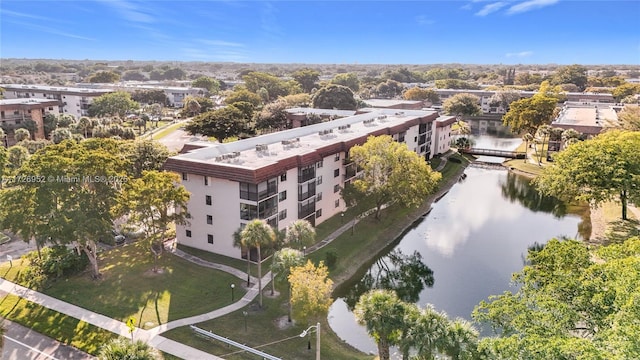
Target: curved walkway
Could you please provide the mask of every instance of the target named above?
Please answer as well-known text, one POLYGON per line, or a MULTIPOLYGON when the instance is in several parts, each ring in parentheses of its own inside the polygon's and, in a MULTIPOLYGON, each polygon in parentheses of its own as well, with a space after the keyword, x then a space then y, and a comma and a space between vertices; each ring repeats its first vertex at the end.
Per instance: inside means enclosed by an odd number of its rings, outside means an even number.
MULTIPOLYGON (((258 296, 257 278, 251 276, 250 281, 254 284, 241 299, 234 303, 207 313, 171 321, 148 330, 136 328, 134 332, 134 338, 141 340, 160 350, 178 357, 189 359, 218 360, 222 358, 196 349, 181 343, 162 337, 161 333, 175 328, 199 323, 217 318, 238 310, 246 306, 258 296)), ((130 337, 129 330, 125 323, 60 300, 0 278, 0 291, 16 295, 48 308, 78 319, 125 337, 130 337)), ((198 265, 226 272, 241 279, 245 280, 247 274, 241 270, 225 265, 207 261, 178 249, 173 246, 167 246, 168 251, 175 255, 198 265)), ((351 221, 337 229, 321 241, 308 248, 306 252, 313 252, 325 246, 358 223, 362 216, 358 216, 351 221)), ((440 171, 446 166, 448 158, 455 153, 451 151, 441 156, 441 162, 435 171, 440 171)), ((271 273, 267 272, 262 279, 262 290, 271 282, 271 273)))

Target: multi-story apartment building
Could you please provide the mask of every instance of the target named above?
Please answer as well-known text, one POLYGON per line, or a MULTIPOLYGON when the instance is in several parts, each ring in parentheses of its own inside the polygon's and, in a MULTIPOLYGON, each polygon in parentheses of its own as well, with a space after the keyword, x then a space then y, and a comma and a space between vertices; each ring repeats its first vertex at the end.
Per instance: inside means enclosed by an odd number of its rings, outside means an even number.
POLYGON ((44 127, 43 122, 44 116, 48 113, 59 114, 59 101, 55 100, 28 98, 21 98, 19 99, 8 99, 0 100, 0 126, 7 131, 7 137, 2 145, 8 146, 13 144, 12 134, 14 129, 20 127, 25 121, 30 120, 34 121, 37 127, 36 131, 32 136, 36 139, 44 139, 44 127))
POLYGON ((618 119, 617 112, 623 108, 623 104, 594 103, 590 102, 565 102, 560 112, 557 117, 550 125, 555 128, 570 129, 575 130, 589 137, 597 135, 606 127, 614 127, 618 125, 618 119))
MULTIPOLYGON (((479 90, 453 89, 435 89, 436 93, 440 96, 441 103, 453 96, 460 93, 467 93, 475 95, 479 98, 479 104, 484 114, 504 114, 508 110, 497 104, 492 104, 491 98, 497 91, 479 90)), ((566 92, 565 95, 566 101, 573 102, 615 103, 615 101, 611 93, 593 93, 571 92, 566 92)), ((518 91, 520 98, 530 98, 538 92, 532 91, 518 91)))
POLYGON ((202 96, 207 93, 205 89, 190 87, 167 86, 159 84, 149 84, 137 82, 121 82, 123 83, 109 84, 86 84, 84 83, 76 85, 89 88, 105 88, 114 89, 120 91, 126 91, 132 93, 136 91, 155 90, 160 90, 164 92, 167 97, 168 102, 168 106, 181 108, 184 104, 184 99, 188 96, 202 96))
POLYGON ((41 85, 0 84, 4 91, 4 97, 7 99, 31 99, 29 98, 56 100, 58 103, 59 113, 72 115, 78 118, 82 116, 88 116, 88 109, 94 98, 114 91, 110 89, 92 89, 69 87, 61 87, 41 85))
POLYGON ((229 143, 196 142, 185 145, 181 153, 168 159, 164 167, 181 175, 182 183, 191 194, 187 209, 190 215, 189 224, 176 227, 177 241, 188 246, 237 258, 247 255, 233 245, 233 233, 255 218, 265 219, 273 227, 281 230, 297 219, 305 219, 315 226, 346 209, 339 191, 357 176, 356 165, 348 159, 349 148, 365 143, 368 137, 386 134, 391 135, 397 141, 406 143, 409 149, 428 159, 434 154, 448 151, 448 137, 455 117, 440 117, 436 111, 369 109, 368 112, 313 125, 306 126, 229 143))

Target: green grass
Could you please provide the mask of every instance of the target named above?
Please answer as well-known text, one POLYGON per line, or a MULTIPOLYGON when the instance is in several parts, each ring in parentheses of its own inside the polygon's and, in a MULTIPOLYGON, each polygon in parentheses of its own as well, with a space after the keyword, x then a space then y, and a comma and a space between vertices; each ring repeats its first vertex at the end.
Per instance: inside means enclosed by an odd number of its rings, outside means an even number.
POLYGON ((622 204, 618 201, 611 201, 602 204, 606 227, 605 235, 609 243, 620 243, 633 236, 640 236, 640 223, 633 212, 627 209, 627 220, 622 220, 622 204))
MULTIPOLYGON (((178 123, 170 125, 163 129, 157 132, 152 134, 153 139, 155 140, 159 140, 165 137, 176 130, 182 126, 184 126, 184 123, 178 122, 178 123)), ((146 137, 149 136, 149 133, 142 135, 146 137)))
POLYGON ((513 168, 522 172, 528 173, 532 176, 537 176, 541 174, 545 167, 526 162, 522 159, 514 159, 503 162, 503 165, 509 168, 513 168))
POLYGON ((0 298, 0 316, 20 324, 33 330, 47 335, 65 344, 75 347, 92 355, 96 355, 102 345, 118 335, 92 325, 69 316, 62 314, 16 296, 9 294, 0 298))
MULTIPOLYGON (((46 294, 121 321, 125 321, 132 316, 136 319, 136 323, 139 327, 147 329, 174 320, 208 312, 222 307, 231 303, 230 283, 237 284, 235 291, 236 300, 242 297, 246 291, 242 286, 243 281, 224 272, 198 266, 171 254, 164 254, 158 263, 163 272, 154 274, 152 257, 142 243, 136 243, 108 251, 101 254, 100 264, 103 277, 97 281, 92 280, 86 273, 58 281, 50 288, 42 291, 46 294)), ((14 266, 10 270, 7 263, 0 267, 0 275, 14 282, 17 274, 24 266, 14 261, 14 266)))
MULTIPOLYGON (((286 301, 286 293, 283 285, 278 287, 283 292, 275 298, 265 297, 263 307, 260 311, 255 303, 244 309, 213 320, 195 325, 206 330, 212 331, 216 334, 231 338, 235 341, 254 347, 269 354, 289 360, 298 360, 315 359, 315 332, 304 338, 297 336, 308 327, 306 324, 280 328, 275 320, 281 318, 285 320, 287 312, 286 301), (247 331, 245 332, 245 318, 242 311, 247 311, 247 331), (307 342, 311 338, 312 350, 307 350, 307 342), (265 347, 261 345, 274 343, 265 347)), ((249 354, 240 354, 228 355, 240 350, 215 340, 206 339, 196 335, 188 326, 165 332, 163 336, 230 360, 246 359, 256 360, 258 356, 249 354)), ((323 359, 374 359, 372 357, 355 350, 341 340, 329 329, 326 321, 321 321, 321 355, 323 359)))
MULTIPOLYGON (((233 258, 190 247, 184 245, 178 244, 178 249, 207 261, 226 265, 242 271, 246 273, 247 265, 247 260, 241 259, 233 258)), ((272 258, 269 256, 262 261, 262 276, 264 276, 270 269, 272 258)), ((255 262, 252 262, 250 272, 252 276, 257 276, 257 266, 255 262)))

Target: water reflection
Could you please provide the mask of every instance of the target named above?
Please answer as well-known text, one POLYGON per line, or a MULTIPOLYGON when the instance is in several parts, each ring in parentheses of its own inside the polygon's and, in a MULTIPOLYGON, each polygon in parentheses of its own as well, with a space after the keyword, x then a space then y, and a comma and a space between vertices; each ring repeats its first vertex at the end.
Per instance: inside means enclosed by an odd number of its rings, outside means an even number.
POLYGON ((512 202, 517 202, 533 212, 538 212, 540 211, 554 215, 557 218, 563 218, 567 213, 567 207, 565 203, 559 201, 555 198, 541 195, 530 183, 529 179, 516 175, 512 173, 508 173, 506 179, 500 183, 503 196, 512 202))
POLYGON ((394 290, 401 300, 414 303, 418 301, 420 293, 427 287, 432 287, 434 283, 433 271, 428 266, 423 263, 422 258, 419 252, 415 251, 410 255, 405 254, 399 249, 395 249, 385 256, 378 259, 368 270, 359 281, 351 286, 344 296, 344 300, 351 311, 353 309, 360 296, 371 289, 383 289, 394 290))

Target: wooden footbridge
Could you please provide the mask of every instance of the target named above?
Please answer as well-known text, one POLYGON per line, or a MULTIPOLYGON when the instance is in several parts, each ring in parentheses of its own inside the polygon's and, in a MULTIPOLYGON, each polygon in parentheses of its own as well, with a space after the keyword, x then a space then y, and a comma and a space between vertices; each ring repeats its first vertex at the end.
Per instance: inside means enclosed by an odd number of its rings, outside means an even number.
POLYGON ((525 152, 521 152, 501 150, 490 149, 476 148, 468 148, 466 149, 459 149, 460 152, 468 154, 475 155, 491 156, 508 158, 519 159, 523 159, 527 156, 525 152))

